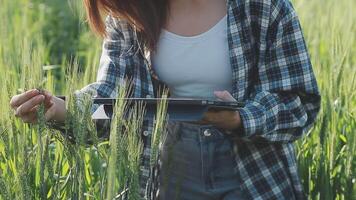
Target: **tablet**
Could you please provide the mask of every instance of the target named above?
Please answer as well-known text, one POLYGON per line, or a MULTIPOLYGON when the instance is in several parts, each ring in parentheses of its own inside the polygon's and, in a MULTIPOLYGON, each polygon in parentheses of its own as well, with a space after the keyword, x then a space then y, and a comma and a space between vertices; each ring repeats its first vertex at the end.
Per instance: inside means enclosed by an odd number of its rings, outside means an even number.
MULTIPOLYGON (((210 100, 204 99, 182 98, 165 98, 168 103, 167 111, 167 115, 169 115, 169 120, 188 121, 196 121, 201 120, 205 112, 209 110, 215 111, 228 110, 235 111, 239 109, 244 106, 244 102, 232 101, 228 101, 210 100)), ((93 115, 93 119, 111 119, 113 112, 113 107, 118 99, 119 98, 93 98, 93 104, 97 104, 101 105, 98 109, 93 115)), ((148 119, 154 117, 157 111, 157 104, 163 98, 121 98, 127 101, 128 107, 129 107, 136 103, 143 102, 145 106, 146 110, 146 114, 144 115, 144 119, 148 119)))
MULTIPOLYGON (((167 111, 167 115, 169 115, 169 120, 184 121, 196 121, 201 120, 205 112, 209 110, 219 111, 220 110, 237 110, 244 106, 244 102, 230 101, 225 101, 211 100, 201 99, 179 98, 165 98, 168 104, 167 111)), ((157 103, 163 99, 159 98, 122 98, 127 101, 129 106, 140 101, 145 103, 146 113, 143 119, 148 119, 153 117, 157 111, 157 103)), ((93 103, 103 105, 104 111, 108 118, 112 118, 113 107, 118 99, 106 98, 93 98, 93 103)))
MULTIPOLYGON (((166 101, 167 99, 169 105, 204 105, 212 107, 230 109, 235 109, 239 107, 243 107, 243 103, 242 102, 232 101, 226 101, 210 100, 202 99, 182 98, 166 98, 166 101)), ((163 99, 161 98, 121 98, 130 102, 132 102, 143 101, 148 104, 157 104, 158 101, 163 99)), ((119 98, 93 98, 93 103, 96 104, 114 105, 117 102, 115 101, 119 98)))

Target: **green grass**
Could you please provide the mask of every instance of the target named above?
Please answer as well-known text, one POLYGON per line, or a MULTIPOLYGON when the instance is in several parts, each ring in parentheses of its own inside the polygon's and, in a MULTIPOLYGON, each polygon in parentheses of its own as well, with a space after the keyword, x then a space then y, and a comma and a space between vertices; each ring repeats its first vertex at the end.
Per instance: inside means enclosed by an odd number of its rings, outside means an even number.
MULTIPOLYGON (((79 113, 72 95, 73 91, 95 81, 101 50, 101 40, 91 33, 84 21, 84 14, 80 1, 44 0, 0 0, 0 87, 0 160, 0 199, 111 199, 117 196, 129 186, 130 190, 127 194, 130 199, 136 199, 138 194, 138 177, 140 153, 142 144, 138 137, 142 122, 142 105, 137 105, 130 113, 129 120, 121 120, 125 104, 118 101, 109 140, 102 140, 96 136, 95 126, 89 118, 90 103, 86 101, 83 106, 84 112, 79 113), (37 126, 25 124, 15 117, 9 105, 11 96, 34 87, 46 89, 57 95, 66 94, 69 98, 65 105, 70 109, 66 125, 71 128, 76 143, 72 143, 57 131, 46 128, 42 118, 37 126), (93 145, 85 145, 88 138, 93 141, 93 145)), ((316 123, 308 135, 297 142, 296 146, 299 169, 305 191, 309 194, 309 199, 356 199, 356 161, 355 157, 356 141, 356 66, 356 16, 355 12, 356 4, 350 0, 294 0, 293 4, 299 16, 303 29, 322 96, 322 107, 316 123)), ((164 128, 163 120, 166 107, 162 101, 154 130, 152 163, 155 162, 159 135, 164 128)), ((125 88, 118 93, 124 96, 125 88)))

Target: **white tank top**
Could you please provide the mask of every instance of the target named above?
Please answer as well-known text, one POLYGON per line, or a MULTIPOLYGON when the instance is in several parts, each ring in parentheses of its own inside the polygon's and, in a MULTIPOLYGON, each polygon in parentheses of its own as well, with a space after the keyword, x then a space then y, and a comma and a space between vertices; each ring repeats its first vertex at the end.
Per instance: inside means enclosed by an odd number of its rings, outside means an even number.
POLYGON ((228 90, 231 94, 232 84, 232 74, 229 57, 229 52, 226 28, 227 28, 226 14, 225 17, 222 19, 209 30, 199 35, 188 37, 175 34, 163 29, 157 45, 157 52, 151 56, 153 68, 157 75, 170 89, 171 97, 180 98, 185 98, 208 99, 217 100, 213 92, 216 90, 228 90))

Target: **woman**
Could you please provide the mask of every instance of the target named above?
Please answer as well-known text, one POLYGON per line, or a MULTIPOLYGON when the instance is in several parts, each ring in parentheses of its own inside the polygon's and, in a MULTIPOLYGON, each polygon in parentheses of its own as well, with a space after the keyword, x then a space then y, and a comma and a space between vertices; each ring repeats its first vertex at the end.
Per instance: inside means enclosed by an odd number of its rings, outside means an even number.
MULTIPOLYGON (((104 36, 103 50, 97 81, 75 92, 79 100, 83 94, 101 97, 116 97, 120 81, 125 77, 132 77, 134 82, 134 97, 156 97, 157 86, 162 84, 168 86, 171 97, 215 98, 228 101, 236 100, 245 102, 245 106, 237 112, 229 111, 207 112, 202 120, 196 123, 180 122, 170 122, 168 133, 161 152, 160 179, 152 176, 152 172, 149 168, 150 136, 152 129, 152 123, 145 123, 143 130, 144 148, 141 177, 142 195, 146 186, 147 199, 157 195, 163 199, 172 199, 178 194, 184 199, 306 199, 298 176, 296 159, 292 142, 303 136, 312 126, 320 109, 320 95, 297 15, 289 0, 194 0, 189 1, 177 0, 149 0, 143 1, 121 0, 85 0, 89 23, 94 31, 104 36), (103 13, 109 14, 104 24, 100 19, 103 13), (176 183, 180 183, 179 194, 174 190, 176 183), (171 165, 176 168, 172 170, 168 170, 171 165), (153 183, 158 183, 157 187, 152 187, 153 183), (169 173, 169 179, 163 179, 169 173)), ((35 89, 13 97, 10 103, 16 113, 24 122, 36 123, 35 112, 38 104, 45 101, 47 109, 46 120, 62 122, 65 118, 65 103, 48 92, 41 96, 35 89)))

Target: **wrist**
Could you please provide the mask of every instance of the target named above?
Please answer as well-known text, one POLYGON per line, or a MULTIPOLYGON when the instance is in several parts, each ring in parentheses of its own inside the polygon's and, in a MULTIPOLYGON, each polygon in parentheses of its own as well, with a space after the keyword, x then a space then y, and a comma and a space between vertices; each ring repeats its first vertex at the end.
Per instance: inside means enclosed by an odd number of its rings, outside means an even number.
POLYGON ((227 133, 230 135, 242 135, 243 133, 243 128, 242 121, 240 115, 238 111, 236 111, 235 119, 236 123, 236 127, 235 125, 232 129, 226 130, 226 134, 227 133))

